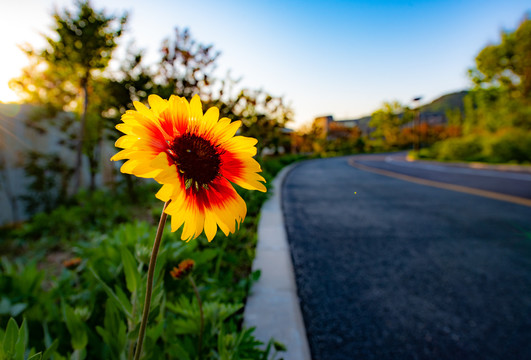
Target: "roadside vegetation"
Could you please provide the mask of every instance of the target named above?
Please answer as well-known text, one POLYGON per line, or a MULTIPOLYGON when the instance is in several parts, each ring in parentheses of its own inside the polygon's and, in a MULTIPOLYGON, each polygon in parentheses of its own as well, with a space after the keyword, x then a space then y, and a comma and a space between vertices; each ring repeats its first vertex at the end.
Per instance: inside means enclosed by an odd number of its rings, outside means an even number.
POLYGON ((293 149, 301 152, 318 154, 324 156, 404 150, 411 150, 410 155, 416 158, 446 161, 479 161, 493 163, 506 163, 527 164, 531 163, 531 22, 527 17, 515 30, 502 32, 499 43, 486 46, 476 57, 476 66, 469 70, 469 77, 473 86, 469 90, 448 94, 426 105, 414 107, 394 101, 383 103, 382 107, 366 117, 354 120, 355 125, 346 121, 332 121, 327 123, 326 118, 318 118, 293 135, 293 149))
MULTIPOLYGON (((135 186, 136 202, 131 201, 125 186, 112 190, 100 190, 90 193, 82 193, 49 213, 40 212, 26 223, 2 230, 0 270, 0 342, 5 359, 17 358, 22 348, 30 357, 39 352, 46 352, 45 358, 64 359, 127 359, 131 357, 138 330, 138 322, 144 299, 146 270, 157 222, 163 205, 151 195, 159 186, 151 181, 135 186)), ((210 244, 204 235, 188 243, 180 241, 180 232, 164 234, 155 276, 154 304, 144 346, 146 359, 175 358, 177 353, 180 359, 270 359, 283 350, 283 345, 273 339, 267 344, 262 344, 253 337, 253 329, 242 328, 243 310, 250 287, 260 276, 259 271, 251 272, 257 238, 256 233, 261 205, 267 197, 265 193, 243 191, 242 195, 247 204, 248 214, 239 231, 227 237, 220 233, 210 244), (188 258, 194 262, 193 269, 182 278, 172 276, 172 271, 188 258)), ((290 156, 263 160, 264 175, 269 185, 280 168, 300 157, 290 156)))
POLYGON ((531 20, 525 19, 514 32, 503 32, 499 43, 487 46, 476 56, 476 67, 469 71, 469 76, 475 85, 464 99, 464 110, 456 114, 461 136, 439 142, 416 153, 421 158, 432 158, 440 160, 480 161, 492 163, 531 163, 531 20))

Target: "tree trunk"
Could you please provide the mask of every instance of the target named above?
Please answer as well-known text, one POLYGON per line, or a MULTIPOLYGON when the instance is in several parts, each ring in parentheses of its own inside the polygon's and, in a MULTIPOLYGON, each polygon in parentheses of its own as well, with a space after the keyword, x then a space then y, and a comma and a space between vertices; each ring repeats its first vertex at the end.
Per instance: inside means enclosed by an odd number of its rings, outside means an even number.
POLYGON ((89 99, 88 98, 88 73, 81 81, 80 84, 82 89, 83 99, 83 110, 81 116, 79 133, 77 146, 76 153, 75 174, 74 179, 74 185, 73 194, 77 194, 82 183, 82 170, 83 162, 82 160, 84 139, 85 133, 86 118, 87 116, 89 99))

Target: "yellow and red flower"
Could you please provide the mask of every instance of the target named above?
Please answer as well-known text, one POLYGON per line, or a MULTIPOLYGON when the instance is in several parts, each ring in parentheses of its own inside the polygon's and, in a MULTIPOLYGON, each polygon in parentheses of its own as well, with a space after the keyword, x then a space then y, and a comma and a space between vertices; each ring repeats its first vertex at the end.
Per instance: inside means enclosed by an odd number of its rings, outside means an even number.
POLYGON ((129 159, 121 166, 121 172, 147 178, 153 178, 163 185, 155 197, 165 202, 171 200, 165 211, 171 218, 172 232, 183 226, 182 239, 189 240, 197 237, 204 231, 209 241, 213 239, 218 227, 227 235, 234 232, 246 216, 246 204, 233 187, 231 182, 250 190, 266 191, 264 178, 258 174, 261 170, 260 165, 253 158, 256 152, 257 139, 235 135, 242 121, 231 121, 227 118, 219 118, 219 110, 215 107, 211 107, 203 114, 201 101, 197 95, 189 102, 185 99, 172 95, 168 101, 155 95, 150 95, 148 101, 150 108, 139 102, 134 102, 135 110, 129 110, 122 117, 122 122, 115 127, 125 134, 117 140, 115 145, 123 150, 113 156, 111 160, 129 159))
POLYGON ((195 262, 191 259, 185 259, 178 264, 178 267, 174 267, 170 272, 170 274, 175 280, 181 279, 188 275, 193 269, 195 266, 195 262))

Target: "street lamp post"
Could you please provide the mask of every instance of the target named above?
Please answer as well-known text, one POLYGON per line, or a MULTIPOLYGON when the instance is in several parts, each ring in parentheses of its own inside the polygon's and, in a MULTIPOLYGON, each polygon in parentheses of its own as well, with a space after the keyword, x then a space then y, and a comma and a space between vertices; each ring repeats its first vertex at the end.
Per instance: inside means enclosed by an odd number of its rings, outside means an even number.
POLYGON ((412 100, 415 105, 416 103, 416 114, 414 122, 414 127, 416 128, 417 136, 416 141, 414 145, 414 150, 419 152, 420 148, 420 136, 421 138, 420 129, 420 110, 419 103, 422 98, 422 96, 418 96, 412 99, 412 100))

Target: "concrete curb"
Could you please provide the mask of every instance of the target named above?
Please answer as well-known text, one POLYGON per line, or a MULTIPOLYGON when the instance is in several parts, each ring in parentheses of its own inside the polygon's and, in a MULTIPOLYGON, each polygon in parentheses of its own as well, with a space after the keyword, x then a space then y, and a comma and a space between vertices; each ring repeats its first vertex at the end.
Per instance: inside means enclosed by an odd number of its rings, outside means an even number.
POLYGON ((281 342, 287 346, 287 352, 281 354, 284 360, 311 360, 310 352, 296 288, 295 280, 289 247, 286 234, 281 206, 281 188, 283 180, 293 166, 287 166, 274 178, 271 197, 263 204, 258 229, 258 240, 255 258, 253 264, 253 270, 261 269, 261 276, 258 282, 253 285, 244 312, 244 327, 256 327, 255 334, 256 338, 266 344, 272 338, 281 342))

